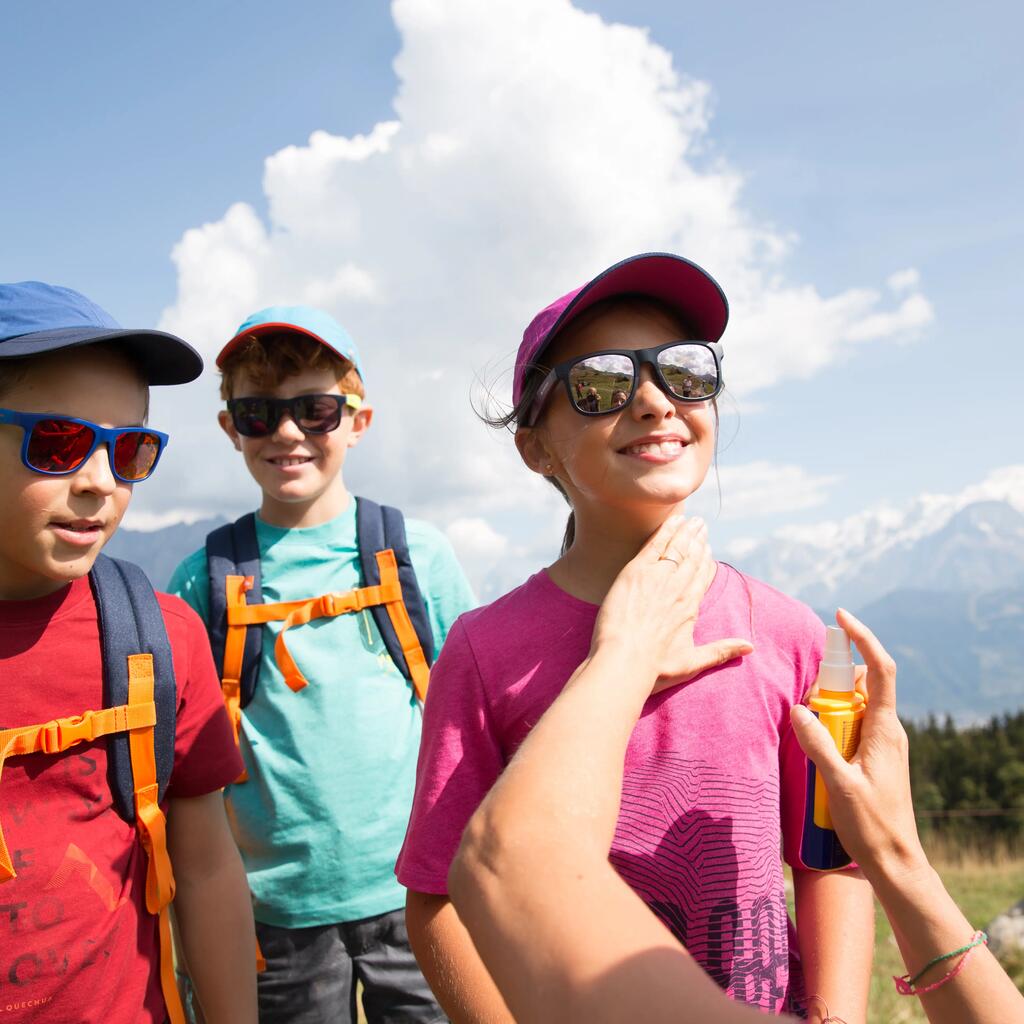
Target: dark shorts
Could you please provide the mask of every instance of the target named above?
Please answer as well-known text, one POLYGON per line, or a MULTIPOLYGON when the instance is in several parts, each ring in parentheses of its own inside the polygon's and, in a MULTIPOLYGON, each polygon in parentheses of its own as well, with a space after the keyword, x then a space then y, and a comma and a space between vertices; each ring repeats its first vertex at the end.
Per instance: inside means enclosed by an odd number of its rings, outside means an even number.
POLYGON ((403 909, 377 916, 341 924, 291 929, 256 923, 257 936, 268 968, 258 976, 259 1024, 356 1024, 356 982, 362 984, 362 1003, 368 1024, 438 1024, 447 1020, 418 968, 408 940, 403 909))

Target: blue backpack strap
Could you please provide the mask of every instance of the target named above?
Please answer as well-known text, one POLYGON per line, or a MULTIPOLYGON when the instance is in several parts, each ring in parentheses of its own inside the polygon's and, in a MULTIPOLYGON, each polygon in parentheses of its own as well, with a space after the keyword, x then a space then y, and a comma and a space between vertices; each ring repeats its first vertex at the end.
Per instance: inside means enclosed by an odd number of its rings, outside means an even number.
MULTIPOLYGON (((164 797, 173 767, 176 725, 177 693, 171 649, 163 616, 151 583, 141 568, 131 563, 99 554, 89 576, 97 608, 102 653, 104 704, 108 708, 128 703, 128 656, 147 652, 154 657, 156 721, 154 740, 160 801, 164 797)), ((116 808, 125 821, 135 824, 134 791, 128 733, 108 736, 108 777, 116 808)))
MULTIPOLYGON (((434 658, 434 640, 425 602, 419 587, 409 552, 402 513, 396 508, 380 505, 368 499, 357 497, 357 537, 363 586, 379 586, 380 578, 375 556, 377 552, 389 548, 393 550, 397 561, 403 599, 428 665, 432 665, 434 658)), ((370 609, 388 653, 405 678, 411 680, 411 675, 386 607, 378 604, 370 609)))
MULTIPOLYGON (((208 629, 215 662, 220 673, 223 669, 227 628, 226 577, 230 575, 252 576, 254 583, 247 596, 247 604, 262 603, 260 560, 254 513, 248 513, 234 522, 219 527, 207 536, 206 545, 209 585, 209 618, 208 629)), ((241 706, 245 707, 251 701, 256 689, 262 653, 262 625, 256 624, 247 626, 241 680, 241 706)))

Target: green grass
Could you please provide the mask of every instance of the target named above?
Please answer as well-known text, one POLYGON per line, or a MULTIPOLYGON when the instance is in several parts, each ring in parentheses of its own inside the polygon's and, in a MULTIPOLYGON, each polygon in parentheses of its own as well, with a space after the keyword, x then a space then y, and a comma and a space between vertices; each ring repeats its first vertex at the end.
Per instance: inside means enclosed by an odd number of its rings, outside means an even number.
MULTIPOLYGON (((976 851, 957 851, 943 850, 939 856, 933 855, 933 862, 945 885, 974 928, 984 928, 994 917, 1024 897, 1024 860, 1001 852, 994 856, 985 856, 976 851)), ((907 973, 890 926, 880 906, 875 904, 875 948, 868 1011, 868 1024, 928 1024, 917 999, 897 995, 892 978, 907 973)), ((1003 964, 1019 988, 1024 992, 1024 957, 1003 964)), ((792 895, 787 876, 787 893, 792 915, 792 895)))
MULTIPOLYGON (((1008 860, 988 862, 974 855, 949 863, 937 863, 936 867, 948 890, 974 928, 983 928, 996 916, 1024 896, 1024 860, 1008 860)), ((906 970, 890 928, 880 908, 876 906, 876 945, 869 1008, 869 1022, 884 1022, 888 1024, 918 1024, 927 1020, 917 1000, 897 995, 891 978, 895 975, 903 975, 906 970)), ((1004 964, 1019 988, 1024 989, 1024 960, 1004 964)))

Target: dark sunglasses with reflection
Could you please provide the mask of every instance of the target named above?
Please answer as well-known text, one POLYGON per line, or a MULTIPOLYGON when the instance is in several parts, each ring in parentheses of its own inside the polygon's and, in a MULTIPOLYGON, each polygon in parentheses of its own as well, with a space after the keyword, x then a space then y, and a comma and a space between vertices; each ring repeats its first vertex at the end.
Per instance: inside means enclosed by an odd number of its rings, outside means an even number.
POLYGON ((362 399, 357 394, 309 394, 290 398, 250 397, 235 398, 227 400, 227 408, 235 428, 239 434, 248 437, 267 437, 275 432, 283 415, 286 411, 304 434, 324 434, 339 428, 343 411, 347 407, 357 410, 362 406, 362 399))
POLYGON ((568 360, 552 368, 540 385, 524 426, 533 426, 558 380, 563 382, 571 404, 578 413, 588 416, 601 415, 621 410, 630 404, 635 395, 642 365, 650 365, 655 383, 673 400, 679 402, 706 402, 718 396, 723 386, 721 367, 723 354, 721 343, 700 341, 673 341, 652 348, 640 349, 603 350, 568 360))

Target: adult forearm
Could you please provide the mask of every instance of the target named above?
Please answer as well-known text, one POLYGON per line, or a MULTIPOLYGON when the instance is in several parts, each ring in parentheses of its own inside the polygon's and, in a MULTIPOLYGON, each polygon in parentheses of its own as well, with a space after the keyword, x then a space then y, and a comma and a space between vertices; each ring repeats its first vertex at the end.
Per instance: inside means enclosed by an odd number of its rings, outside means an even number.
MULTIPOLYGON (((449 878, 450 890, 473 919, 485 941, 496 930, 511 928, 514 935, 527 936, 536 920, 529 898, 541 881, 586 862, 605 866, 618 814, 625 750, 646 690, 621 686, 621 676, 631 668, 623 656, 598 651, 587 658, 529 736, 467 826, 449 878)), ((409 934, 422 969, 439 1001, 454 1022, 512 1022, 512 1016, 455 908, 442 898, 410 893, 407 903, 409 934)))
POLYGON ((180 939, 188 971, 207 1024, 254 1024, 257 1018, 255 967, 256 948, 250 896, 240 864, 236 866, 228 864, 224 869, 196 880, 185 878, 178 885, 174 906, 180 939))
MULTIPOLYGON (((922 857, 917 864, 904 870, 880 870, 871 877, 876 893, 891 925, 909 974, 913 976, 932 960, 962 947, 969 942, 974 929, 949 895, 938 875, 922 857)), ((933 991, 918 997, 932 1024, 1001 1024, 1006 1021, 1024 1019, 1024 998, 988 949, 983 946, 973 950, 968 961, 957 976, 933 991)), ((959 963, 960 956, 942 961, 921 977, 917 987, 924 988, 938 981, 959 963)))
POLYGON ((453 897, 482 957, 516 1020, 544 1024, 585 1021, 589 1024, 615 1024, 635 1020, 653 1024, 738 1024, 763 1019, 757 1010, 732 1003, 618 875, 606 859, 587 848, 574 859, 555 856, 540 877, 508 879, 489 870, 487 865, 456 860, 449 878, 453 897))

